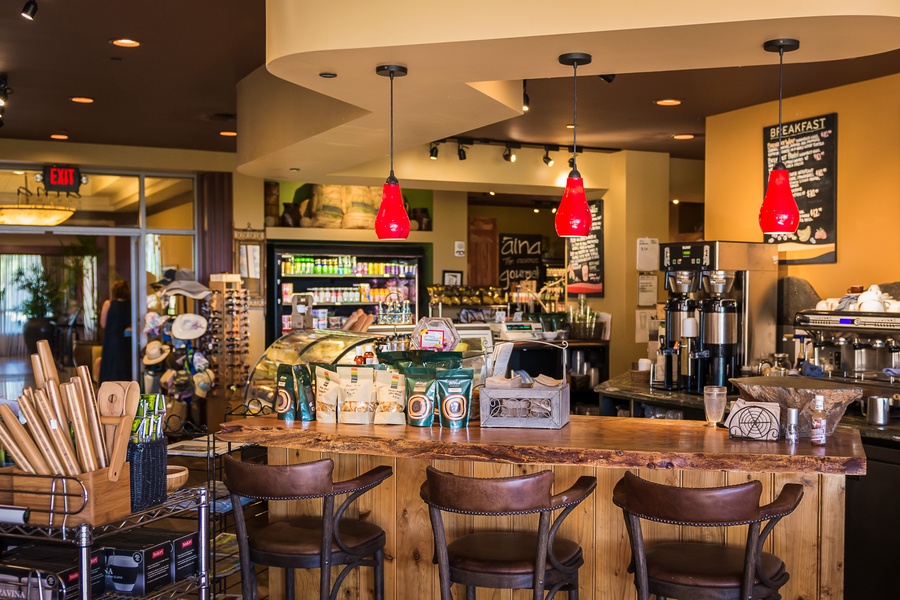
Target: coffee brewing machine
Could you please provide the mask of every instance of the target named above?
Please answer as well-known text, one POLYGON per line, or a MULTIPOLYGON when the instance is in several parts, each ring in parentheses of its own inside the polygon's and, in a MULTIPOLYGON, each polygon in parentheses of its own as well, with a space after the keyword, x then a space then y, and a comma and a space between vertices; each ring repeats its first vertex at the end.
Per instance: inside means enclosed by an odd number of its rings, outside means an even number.
POLYGON ((670 390, 683 389, 690 393, 702 394, 704 385, 719 385, 734 390, 728 380, 739 375, 741 366, 771 355, 776 349, 777 253, 775 246, 758 243, 710 241, 702 242, 660 244, 660 269, 663 273, 669 297, 665 304, 665 330, 660 337, 660 356, 656 367, 664 372, 655 378, 655 385, 670 390))

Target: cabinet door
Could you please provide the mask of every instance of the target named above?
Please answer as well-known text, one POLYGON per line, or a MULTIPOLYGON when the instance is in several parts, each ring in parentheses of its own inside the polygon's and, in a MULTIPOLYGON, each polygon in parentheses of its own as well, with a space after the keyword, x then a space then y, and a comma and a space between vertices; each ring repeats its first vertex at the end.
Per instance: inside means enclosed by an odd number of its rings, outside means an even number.
POLYGON ((470 218, 468 232, 468 280, 468 286, 498 286, 498 236, 496 220, 492 218, 470 218))

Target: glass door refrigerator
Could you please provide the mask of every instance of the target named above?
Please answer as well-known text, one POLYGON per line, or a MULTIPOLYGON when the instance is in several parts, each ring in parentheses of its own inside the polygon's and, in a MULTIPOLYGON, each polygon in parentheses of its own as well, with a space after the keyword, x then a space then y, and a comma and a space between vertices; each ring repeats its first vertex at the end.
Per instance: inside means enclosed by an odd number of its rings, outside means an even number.
POLYGON ((292 298, 296 294, 308 294, 312 296, 314 325, 316 329, 340 328, 342 321, 360 309, 375 316, 375 324, 394 324, 415 323, 424 310, 427 299, 424 288, 426 261, 426 246, 411 244, 364 244, 276 242, 267 244, 267 281, 266 344, 270 344, 289 331, 292 298))

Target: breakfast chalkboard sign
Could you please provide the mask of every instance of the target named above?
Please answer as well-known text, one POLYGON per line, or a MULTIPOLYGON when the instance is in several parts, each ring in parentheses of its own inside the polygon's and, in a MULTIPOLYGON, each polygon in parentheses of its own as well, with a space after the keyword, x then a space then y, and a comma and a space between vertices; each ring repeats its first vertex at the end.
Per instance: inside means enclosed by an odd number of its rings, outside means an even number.
MULTIPOLYGON (((837 143, 837 113, 783 123, 782 159, 790 174, 791 188, 800 212, 800 223, 796 233, 783 235, 765 235, 765 242, 779 244, 779 252, 785 252, 786 264, 819 263, 836 263, 836 238, 837 218, 836 207, 837 143)), ((769 172, 778 161, 778 125, 772 125, 763 129, 764 151, 764 194, 769 172)))
POLYGON ((567 239, 567 291, 568 295, 577 294, 584 294, 597 297, 604 297, 604 263, 603 240, 603 200, 589 201, 592 218, 592 227, 590 232, 586 237, 572 238, 567 239))
POLYGON ((542 257, 542 236, 538 234, 512 234, 500 233, 499 238, 499 284, 502 289, 513 289, 509 287, 516 282, 530 279, 536 281, 537 290, 541 287, 544 272, 542 257))

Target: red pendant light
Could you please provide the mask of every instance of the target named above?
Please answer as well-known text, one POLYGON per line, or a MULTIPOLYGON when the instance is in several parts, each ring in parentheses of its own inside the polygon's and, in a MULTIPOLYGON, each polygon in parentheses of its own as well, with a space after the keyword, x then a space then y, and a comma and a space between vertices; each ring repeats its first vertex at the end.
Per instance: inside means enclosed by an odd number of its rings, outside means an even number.
POLYGON ((564 65, 573 67, 573 82, 574 86, 573 105, 573 150, 572 169, 568 176, 565 190, 555 217, 555 229, 559 237, 583 237, 589 235, 592 225, 592 218, 587 201, 582 178, 577 168, 577 66, 590 64, 592 58, 590 54, 580 53, 567 53, 559 56, 559 62, 564 65))
POLYGON ((791 190, 790 175, 782 160, 782 113, 783 91, 783 53, 799 49, 799 41, 794 39, 778 39, 765 42, 764 47, 766 51, 779 53, 779 105, 778 144, 778 160, 774 168, 770 173, 765 197, 759 213, 759 224, 762 231, 765 235, 779 235, 795 233, 799 225, 800 219, 799 209, 791 190))
POLYGON ((408 71, 406 67, 395 65, 381 65, 376 68, 376 74, 390 78, 390 173, 383 187, 382 200, 375 221, 375 231, 378 239, 407 239, 410 232, 410 220, 405 208, 399 182, 394 174, 393 165, 393 83, 394 77, 401 77, 406 75, 408 71))

